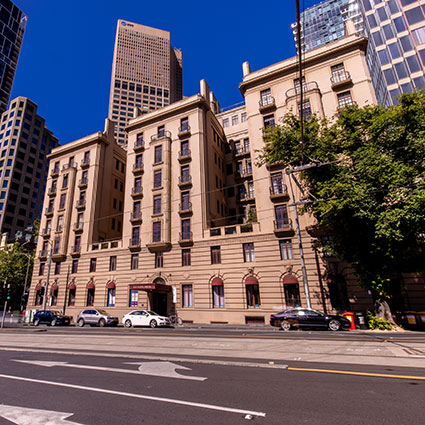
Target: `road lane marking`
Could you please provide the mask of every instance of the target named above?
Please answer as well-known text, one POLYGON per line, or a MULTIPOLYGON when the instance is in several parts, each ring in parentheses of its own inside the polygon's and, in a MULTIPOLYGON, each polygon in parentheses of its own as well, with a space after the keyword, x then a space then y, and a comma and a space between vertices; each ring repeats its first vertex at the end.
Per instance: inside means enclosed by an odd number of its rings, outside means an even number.
POLYGON ((219 411, 247 415, 252 415, 258 417, 265 417, 267 413, 242 409, 238 409, 229 407, 182 400, 138 394, 93 387, 84 386, 51 381, 2 374, 0 374, 0 378, 49 385, 70 388, 79 390, 96 392, 127 397, 147 400, 168 403, 186 406, 219 411))
POLYGON ((87 365, 75 364, 59 361, 43 361, 25 360, 11 359, 12 361, 46 367, 63 367, 85 369, 121 373, 141 375, 146 375, 162 377, 182 379, 189 380, 204 381, 208 378, 194 376, 182 375, 176 372, 176 369, 189 370, 192 369, 166 361, 144 362, 131 362, 126 364, 134 364, 139 365, 138 370, 134 370, 114 368, 87 365))
POLYGON ((32 348, 6 347, 0 347, 0 351, 24 352, 26 353, 30 352, 79 356, 87 356, 113 358, 138 359, 143 359, 161 361, 169 361, 185 363, 204 364, 211 365, 230 366, 243 367, 262 368, 287 369, 288 365, 277 363, 273 364, 267 363, 250 362, 240 361, 233 361, 195 358, 175 357, 168 357, 145 354, 128 354, 128 352, 116 352, 112 353, 108 352, 79 351, 63 350, 53 350, 46 348, 42 348, 36 349, 32 348))
POLYGON ((385 378, 411 379, 418 380, 425 380, 425 377, 421 376, 396 375, 392 374, 369 373, 367 372, 345 371, 341 370, 332 370, 322 369, 306 368, 288 367, 287 370, 294 371, 314 372, 325 373, 342 374, 362 376, 380 377, 385 378))
POLYGON ((0 417, 2 417, 13 423, 20 425, 44 425, 48 424, 61 425, 82 425, 75 422, 64 420, 67 418, 74 415, 74 413, 57 412, 53 411, 39 409, 27 408, 18 406, 0 405, 0 417))

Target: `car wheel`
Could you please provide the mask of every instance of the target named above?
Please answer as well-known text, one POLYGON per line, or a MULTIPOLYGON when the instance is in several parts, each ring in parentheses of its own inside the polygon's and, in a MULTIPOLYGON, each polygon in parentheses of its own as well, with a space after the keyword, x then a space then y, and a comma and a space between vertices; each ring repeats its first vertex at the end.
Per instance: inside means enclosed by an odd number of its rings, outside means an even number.
POLYGON ((56 326, 57 324, 57 318, 54 318, 51 322, 51 326, 56 326))
POLYGON ((157 323, 156 320, 151 320, 150 323, 150 327, 153 328, 157 327, 157 323))
POLYGON ((124 322, 126 323, 124 324, 126 328, 130 328, 132 327, 132 323, 130 319, 128 319, 124 322))
POLYGON ((33 323, 35 327, 36 326, 39 326, 40 322, 40 320, 39 319, 35 319, 33 323))
POLYGON ((281 323, 281 329, 284 331, 289 331, 291 328, 291 326, 289 322, 290 321, 284 320, 281 323))
POLYGON ((340 322, 336 320, 331 320, 328 325, 328 326, 331 331, 336 331, 340 330, 341 326, 340 322))
POLYGON ((103 327, 107 324, 106 323, 104 319, 100 319, 98 323, 99 327, 103 327))
POLYGON ((80 327, 84 327, 85 323, 84 319, 80 319, 77 321, 77 325, 80 327))

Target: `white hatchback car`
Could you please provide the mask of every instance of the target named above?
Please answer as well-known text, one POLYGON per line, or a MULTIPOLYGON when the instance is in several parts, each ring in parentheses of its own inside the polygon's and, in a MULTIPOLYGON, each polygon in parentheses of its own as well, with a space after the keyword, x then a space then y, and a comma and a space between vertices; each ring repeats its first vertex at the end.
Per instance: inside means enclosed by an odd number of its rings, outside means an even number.
POLYGON ((136 310, 127 314, 122 318, 122 322, 125 327, 129 328, 133 326, 149 326, 152 328, 159 326, 170 326, 170 321, 168 317, 161 316, 156 313, 152 311, 144 310, 136 310))

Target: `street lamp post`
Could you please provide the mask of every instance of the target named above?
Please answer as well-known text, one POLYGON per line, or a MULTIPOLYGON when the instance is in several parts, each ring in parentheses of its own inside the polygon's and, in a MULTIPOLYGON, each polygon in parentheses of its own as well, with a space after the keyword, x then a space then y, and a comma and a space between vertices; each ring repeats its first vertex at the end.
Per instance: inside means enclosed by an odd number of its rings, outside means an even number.
POLYGON ((48 260, 48 265, 46 279, 45 291, 43 301, 43 310, 46 310, 46 305, 48 294, 49 281, 51 268, 52 256, 53 247, 51 241, 47 241, 50 245, 49 255, 48 260))
MULTIPOLYGON (((32 256, 29 254, 23 252, 22 254, 26 256, 28 260, 27 263, 26 274, 24 283, 23 294, 21 300, 24 300, 27 288, 27 284, 29 273, 30 264, 32 256)), ((21 304, 21 313, 26 307, 26 301, 24 306, 24 304, 21 304)))

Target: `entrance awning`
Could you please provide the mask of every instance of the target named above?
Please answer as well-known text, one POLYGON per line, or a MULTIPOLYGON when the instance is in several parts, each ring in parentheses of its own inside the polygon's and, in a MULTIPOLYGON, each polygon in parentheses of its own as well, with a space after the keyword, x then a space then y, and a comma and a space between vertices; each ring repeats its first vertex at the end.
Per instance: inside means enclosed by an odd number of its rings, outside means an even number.
POLYGON ((171 292, 171 286, 163 284, 155 283, 147 283, 143 284, 131 284, 129 289, 136 290, 152 291, 161 292, 171 292))

